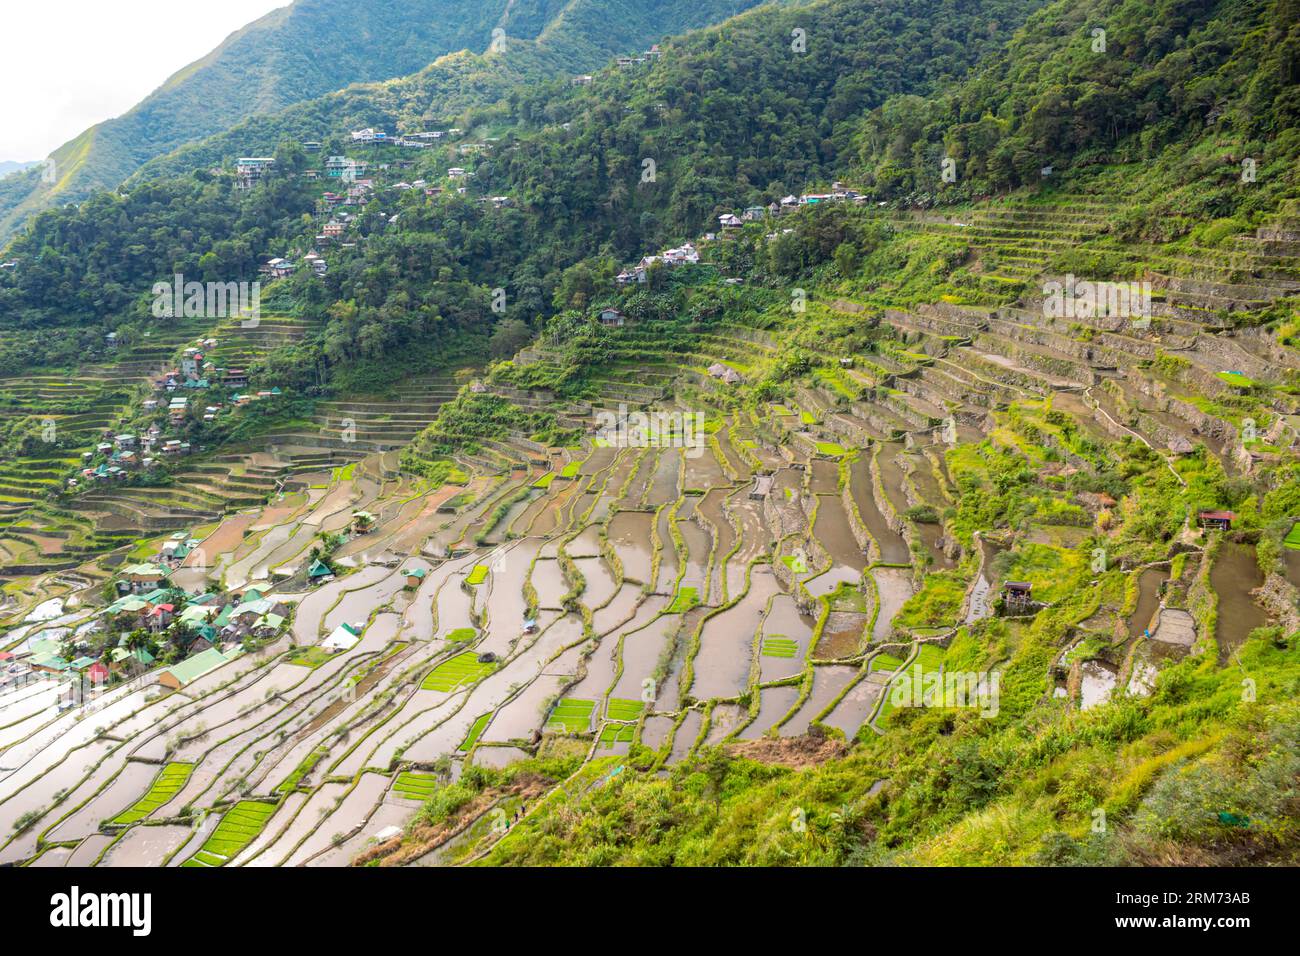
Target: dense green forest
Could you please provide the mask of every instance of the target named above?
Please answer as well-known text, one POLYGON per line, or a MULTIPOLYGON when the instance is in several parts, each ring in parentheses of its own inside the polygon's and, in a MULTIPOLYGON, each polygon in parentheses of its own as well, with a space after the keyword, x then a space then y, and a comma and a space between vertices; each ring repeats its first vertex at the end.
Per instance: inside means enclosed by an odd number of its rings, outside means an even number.
MULTIPOLYGON (((54 152, 58 180, 46 185, 38 170, 11 176, 0 182, 0 243, 34 213, 57 202, 79 201, 97 190, 114 188, 143 164, 183 145, 222 132, 246 117, 274 112, 295 102, 311 100, 351 84, 387 80, 416 73, 439 57, 462 50, 485 51, 494 41, 494 30, 527 42, 558 30, 565 40, 555 45, 551 58, 509 74, 523 80, 574 62, 597 63, 613 50, 609 43, 642 41, 714 21, 753 5, 742 0, 624 2, 605 0, 574 4, 550 0, 376 0, 360 4, 331 0, 299 0, 237 31, 209 55, 182 70, 124 116, 101 123, 54 152)), ((443 93, 464 77, 453 71, 443 93)))
MULTIPOLYGON (((326 284, 327 299, 356 303, 360 327, 333 329, 331 355, 382 355, 384 344, 400 349, 410 343, 403 324, 428 314, 429 303, 413 305, 422 294, 440 300, 437 283, 464 280, 509 292, 507 319, 529 322, 546 313, 566 268, 584 259, 603 256, 607 265, 707 227, 715 215, 746 201, 775 198, 833 175, 855 116, 900 92, 925 91, 960 74, 1002 41, 985 29, 988 5, 940 0, 925 4, 872 4, 872 17, 862 16, 861 0, 836 0, 794 9, 767 7, 666 45, 659 63, 633 70, 606 70, 592 88, 572 88, 567 79, 516 87, 496 106, 470 109, 463 123, 504 133, 492 155, 476 163, 476 190, 514 196, 515 207, 497 212, 451 198, 426 203, 419 194, 378 200, 379 210, 401 209, 401 224, 344 256, 326 284), (654 181, 642 182, 647 157, 656 163, 654 181), (811 46, 791 47, 797 30, 811 46)), ((48 213, 11 247, 24 266, 0 281, 0 304, 10 327, 111 320, 143 307, 142 289, 176 272, 226 280, 251 277, 258 258, 283 252, 290 238, 314 234, 308 188, 280 176, 242 198, 204 167, 180 177, 146 181, 123 197, 104 193, 81 206, 48 213)), ((404 108, 427 103, 429 77, 446 82, 445 74, 432 68, 406 84, 384 87, 404 108)), ((53 336, 21 361, 41 365, 67 354, 66 337, 53 336)), ((1006 31, 1037 5, 1025 0, 994 5, 1006 31)), ((278 129, 282 174, 303 169, 303 156, 278 129)), ((448 166, 447 156, 424 158, 410 176, 448 166)), ((383 121, 386 114, 360 108, 345 119, 383 121)), ((321 308, 320 293, 308 293, 306 307, 321 308)), ((579 5, 567 15, 595 17, 579 5)), ((214 153, 228 157, 228 141, 214 153)))
POLYGON ((1108 167, 1131 165, 1125 185, 1139 187, 1147 228, 1159 238, 1170 238, 1166 216, 1180 223, 1275 207, 1281 196, 1295 193, 1300 146, 1300 5, 1292 0, 1204 3, 1092 0, 1082 3, 1055 3, 1031 17, 1022 32, 968 80, 929 97, 899 96, 870 112, 855 135, 856 163, 866 184, 882 196, 920 204, 960 201, 1042 183, 1044 167, 1051 167, 1051 176, 1071 184, 1106 175, 1108 167), (955 182, 942 181, 943 159, 955 160, 955 182), (1242 162, 1253 158, 1255 181, 1243 181, 1242 162))

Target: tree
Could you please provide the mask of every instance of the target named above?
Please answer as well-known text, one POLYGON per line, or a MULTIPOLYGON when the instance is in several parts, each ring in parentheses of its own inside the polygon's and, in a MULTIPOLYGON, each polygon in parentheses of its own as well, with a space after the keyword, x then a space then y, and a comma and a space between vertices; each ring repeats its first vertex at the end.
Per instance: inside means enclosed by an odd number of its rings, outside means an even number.
POLYGON ((518 319, 507 319, 497 325, 489 340, 489 351, 492 359, 502 359, 509 358, 531 341, 533 336, 532 331, 526 323, 518 319))

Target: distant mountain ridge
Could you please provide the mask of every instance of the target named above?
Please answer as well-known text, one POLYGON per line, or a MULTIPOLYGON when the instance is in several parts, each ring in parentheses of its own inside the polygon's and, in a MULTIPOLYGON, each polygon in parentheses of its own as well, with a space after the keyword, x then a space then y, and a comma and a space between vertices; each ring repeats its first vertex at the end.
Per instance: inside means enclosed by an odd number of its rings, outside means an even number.
POLYGON ((0 161, 0 179, 12 174, 28 169, 39 164, 40 160, 23 162, 17 161, 0 161))
MULTIPOLYGON (((52 153, 58 175, 51 184, 30 169, 7 178, 0 187, 0 243, 12 235, 30 216, 52 205, 79 201, 98 189, 113 189, 149 160, 225 130, 242 120, 359 83, 383 81, 416 73, 438 58, 460 50, 485 51, 497 35, 531 41, 571 15, 572 7, 592 8, 592 21, 615 33, 626 4, 603 0, 379 0, 358 4, 337 0, 296 0, 232 34, 208 55, 179 71, 128 113, 90 128, 52 153)), ((636 5, 647 20, 660 22, 663 35, 682 28, 681 11, 718 9, 720 18, 756 5, 750 0, 719 0, 690 4, 677 0, 647 0, 636 5)))

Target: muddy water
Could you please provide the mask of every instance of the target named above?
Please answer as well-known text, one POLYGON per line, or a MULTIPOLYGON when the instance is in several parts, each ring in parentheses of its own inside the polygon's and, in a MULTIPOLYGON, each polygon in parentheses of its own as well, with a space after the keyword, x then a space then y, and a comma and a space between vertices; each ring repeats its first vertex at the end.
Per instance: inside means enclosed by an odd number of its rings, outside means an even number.
POLYGON ((598 557, 576 559, 574 563, 585 582, 585 589, 582 596, 582 602, 590 608, 598 608, 604 606, 614 595, 617 589, 617 582, 602 558, 598 557))
POLYGON ((911 578, 909 572, 898 568, 877 568, 870 572, 876 584, 879 603, 879 608, 872 630, 872 642, 884 641, 891 635, 893 619, 912 593, 911 578))
POLYGON ((55 868, 65 866, 74 853, 74 849, 65 847, 51 847, 29 865, 36 868, 55 868))
POLYGON ((531 538, 522 541, 508 550, 480 559, 480 563, 486 563, 492 570, 487 586, 479 585, 477 599, 480 612, 486 611, 487 638, 479 650, 503 654, 521 634, 528 607, 524 595, 524 585, 533 557, 537 552, 542 540, 531 538))
POLYGON ((827 550, 835 564, 861 572, 867 565, 867 561, 852 533, 842 499, 837 495, 819 495, 817 513, 812 535, 827 550))
POLYGON ((779 585, 770 569, 761 566, 754 569, 749 590, 735 606, 707 620, 704 625, 699 649, 694 661, 694 676, 690 693, 699 700, 738 696, 748 686, 753 654, 754 637, 760 628, 768 601, 780 593, 779 585))
POLYGON ((681 449, 669 448, 662 450, 655 472, 645 496, 644 502, 647 507, 658 507, 669 503, 678 498, 679 476, 683 459, 681 449))
POLYGON ((188 826, 137 826, 132 828, 114 844, 100 865, 107 867, 160 867, 166 857, 190 839, 192 832, 188 826))
POLYGON ((868 614, 852 612, 832 612, 828 617, 813 655, 815 659, 828 660, 852 657, 862 650, 863 634, 870 619, 868 614))
POLYGON ((881 685, 864 679, 859 681, 844 697, 831 713, 823 721, 843 731, 848 739, 852 739, 875 707, 882 691, 881 685))
MULTIPOLYGON (((611 697, 626 699, 642 699, 645 681, 652 679, 674 636, 682 625, 684 616, 680 614, 665 614, 652 621, 648 626, 627 633, 622 642, 622 671, 617 683, 611 690, 611 697)), ((655 687, 656 697, 662 697, 667 688, 655 687)))
POLYGON ((811 493, 819 495, 838 495, 839 468, 837 462, 821 459, 815 459, 810 462, 809 469, 810 474, 809 482, 811 493))
POLYGON ((474 565, 472 559, 463 565, 464 571, 454 572, 438 591, 436 599, 436 633, 440 638, 457 629, 474 626, 472 597, 463 585, 465 578, 474 565))
POLYGON ((101 853, 111 844, 115 837, 103 834, 93 834, 76 847, 65 865, 68 867, 79 868, 92 866, 101 853))
POLYGON ((475 750, 472 761, 473 765, 497 769, 503 768, 512 764, 529 758, 529 753, 517 747, 507 746, 496 746, 492 747, 480 747, 475 750))
POLYGON ((729 478, 725 474, 711 447, 706 443, 702 448, 685 450, 684 461, 684 487, 694 489, 704 490, 729 483, 729 478))
MULTIPOLYGON (((594 613, 592 623, 593 631, 598 635, 604 634, 628 620, 635 611, 642 594, 640 588, 625 582, 615 596, 607 605, 594 613)), ((653 599, 660 602, 657 606, 663 606, 663 598, 653 599)))
POLYGON ((700 516, 708 522, 710 534, 716 538, 713 558, 714 566, 711 573, 707 603, 716 605, 724 603, 723 585, 725 577, 724 560, 736 543, 736 535, 730 520, 722 511, 727 489, 715 488, 710 490, 700 502, 697 509, 700 516))
MULTIPOLYGON (((332 840, 339 834, 349 834, 362 825, 379 804, 390 783, 389 778, 378 774, 364 773, 354 790, 345 797, 340 805, 321 820, 319 825, 285 863, 290 866, 302 864, 316 854, 328 848, 332 840)), ((304 812, 308 812, 313 808, 309 806, 304 812)))
POLYGON ((935 523, 917 523, 915 526, 920 537, 927 550, 933 559, 932 567, 936 570, 949 570, 956 566, 956 562, 949 558, 943 549, 945 537, 942 525, 935 523))
POLYGON ((1108 701, 1118 681, 1118 670, 1112 665, 1102 660, 1089 660, 1081 665, 1082 677, 1080 688, 1080 708, 1085 710, 1108 701))
POLYGON ((374 585, 360 590, 350 591, 341 599, 338 605, 327 613, 322 623, 327 635, 340 625, 346 623, 366 623, 374 610, 387 604, 405 587, 405 576, 398 571, 391 571, 385 579, 374 585))
POLYGON ((861 573, 850 568, 836 564, 826 571, 804 581, 804 586, 812 597, 822 597, 833 593, 842 584, 853 586, 860 584, 861 580, 861 573))
POLYGON ((650 577, 652 554, 651 532, 654 518, 652 514, 645 512, 618 512, 610 520, 608 526, 608 537, 623 564, 625 577, 637 583, 647 583, 650 577))
POLYGON ((815 622, 812 617, 802 613, 790 595, 782 593, 774 597, 762 626, 764 637, 784 637, 796 642, 797 650, 792 658, 760 656, 761 682, 769 682, 794 676, 802 671, 815 622))
POLYGON ((474 558, 467 558, 459 561, 446 563, 434 569, 419 586, 411 603, 403 614, 403 636, 408 639, 423 640, 431 640, 435 635, 435 624, 434 617, 437 591, 455 570, 465 568, 468 562, 472 562, 474 558))
POLYGON ((517 534, 525 533, 548 501, 545 497, 530 494, 509 507, 504 515, 484 538, 484 543, 495 545, 503 543, 511 531, 517 534), (520 518, 532 509, 525 520, 520 518), (519 526, 514 527, 517 521, 519 526))
POLYGON ((761 689, 759 712, 754 721, 744 728, 737 736, 741 739, 754 739, 762 736, 778 721, 788 714, 798 698, 799 690, 798 686, 782 686, 761 689))
POLYGON ((1142 570, 1138 583, 1138 598, 1135 610, 1128 622, 1128 633, 1131 638, 1141 635, 1150 627, 1154 627, 1154 618, 1160 602, 1160 586, 1168 578, 1168 571, 1153 567, 1142 570))
POLYGON ((679 587, 693 587, 702 602, 708 599, 706 574, 712 542, 711 534, 695 520, 679 520, 676 525, 678 531, 686 545, 688 557, 679 587))
POLYGON ((728 559, 726 566, 727 595, 737 595, 743 588, 748 564, 766 551, 771 539, 763 523, 761 504, 743 497, 731 500, 731 511, 738 521, 741 529, 741 542, 734 556, 728 559))
POLYGON ((698 710, 691 710, 676 729, 670 754, 666 762, 670 764, 679 762, 686 757, 694 745, 703 725, 703 716, 698 710))
POLYGON ((653 716, 646 719, 642 728, 641 744, 649 749, 657 751, 661 748, 672 726, 672 719, 664 716, 653 716))
POLYGON ((910 555, 905 540, 891 530, 877 507, 872 490, 869 456, 862 452, 851 465, 851 493, 865 526, 880 548, 882 562, 888 564, 906 564, 910 562, 910 555))
POLYGON ((811 723, 832 701, 858 673, 858 668, 847 666, 834 665, 815 668, 812 691, 800 710, 787 722, 780 727, 779 731, 782 736, 796 736, 805 733, 811 723))
POLYGON ((564 551, 573 559, 596 557, 601 556, 600 526, 593 524, 588 524, 579 534, 564 545, 564 551))
POLYGON ((534 730, 541 730, 548 701, 558 696, 567 680, 557 676, 540 676, 535 679, 514 698, 498 710, 483 733, 481 739, 490 742, 504 742, 527 739, 534 730))
POLYGON ((1300 589, 1300 549, 1283 548, 1282 558, 1284 566, 1286 579, 1294 586, 1300 589))
POLYGON ((623 485, 613 485, 608 489, 611 494, 621 494, 620 506, 630 508, 640 508, 653 476, 657 464, 658 452, 652 448, 641 451, 627 451, 628 455, 635 454, 634 465, 629 477, 623 485))
POLYGON ((661 592, 670 593, 675 588, 680 564, 680 556, 670 529, 670 509, 666 508, 660 513, 657 524, 657 532, 661 543, 659 572, 655 589, 661 592))
POLYGON ((536 535, 549 535, 565 530, 571 518, 570 512, 575 500, 583 500, 577 485, 571 481, 567 486, 552 494, 547 502, 546 506, 528 526, 529 533, 536 535))
POLYGON ((715 706, 710 716, 709 728, 704 742, 704 746, 714 746, 719 744, 739 727, 746 717, 748 713, 738 705, 732 704, 720 704, 715 706))
POLYGON ((555 610, 560 608, 562 599, 570 590, 558 560, 548 560, 538 559, 533 566, 531 574, 531 582, 537 593, 538 607, 555 610))
POLYGON ((904 490, 905 476, 897 461, 897 457, 903 446, 897 443, 881 443, 877 460, 885 493, 889 501, 900 516, 909 508, 904 490))
MULTIPOLYGON (((414 814, 412 808, 383 803, 372 814, 361 829, 353 837, 308 861, 307 867, 341 867, 348 866, 353 858, 377 843, 377 835, 390 827, 403 827, 414 814)), ((511 750, 514 748, 492 748, 499 750, 511 750)))
POLYGON ((1249 592, 1263 584, 1263 576, 1258 566, 1254 547, 1233 542, 1224 542, 1210 571, 1210 584, 1218 596, 1217 628, 1215 636, 1219 646, 1219 663, 1223 664, 1230 660, 1233 652, 1242 645, 1251 630, 1266 625, 1268 621, 1267 615, 1252 599, 1249 592))

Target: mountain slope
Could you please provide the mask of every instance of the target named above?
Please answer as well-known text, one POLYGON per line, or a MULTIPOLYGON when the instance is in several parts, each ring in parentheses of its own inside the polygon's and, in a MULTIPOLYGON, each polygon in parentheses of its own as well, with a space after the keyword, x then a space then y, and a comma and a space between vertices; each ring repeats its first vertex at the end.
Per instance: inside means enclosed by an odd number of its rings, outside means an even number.
POLYGON ((282 139, 327 140, 365 126, 410 132, 455 122, 466 110, 519 96, 533 85, 602 67, 615 55, 642 50, 662 38, 717 23, 757 5, 756 0, 662 0, 649 4, 635 0, 573 0, 564 6, 535 38, 508 37, 503 50, 461 50, 442 57, 412 75, 381 83, 356 84, 319 98, 301 101, 276 112, 248 118, 224 132, 160 157, 144 165, 133 177, 137 180, 172 176, 231 161, 235 156, 273 152, 282 139))
MULTIPOLYGON (((358 4, 335 0, 299 0, 239 30, 207 56, 173 75, 156 91, 124 116, 98 124, 52 153, 59 175, 51 185, 32 172, 7 178, 0 188, 0 240, 14 232, 30 215, 57 202, 78 201, 97 189, 113 188, 148 160, 220 131, 246 117, 261 114, 359 82, 376 81, 413 74, 441 55, 462 49, 485 50, 499 27, 507 37, 537 38, 565 16, 569 4, 554 0, 379 0, 358 4)), ((687 5, 672 1, 642 4, 644 21, 659 20, 661 32, 674 32, 674 15, 687 5)), ((751 4, 730 2, 716 5, 732 13, 751 4)))

